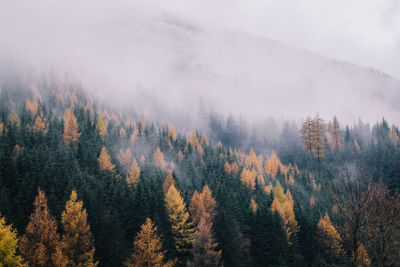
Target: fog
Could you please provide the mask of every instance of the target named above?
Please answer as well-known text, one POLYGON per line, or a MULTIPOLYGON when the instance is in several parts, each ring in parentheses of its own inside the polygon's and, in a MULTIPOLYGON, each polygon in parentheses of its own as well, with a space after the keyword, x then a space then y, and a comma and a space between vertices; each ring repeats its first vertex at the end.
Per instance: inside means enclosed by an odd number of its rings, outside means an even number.
MULTIPOLYGON (((0 1, 0 60, 1 70, 27 71, 38 74, 51 71, 64 74, 80 82, 105 102, 119 106, 130 107, 140 112, 146 111, 159 119, 177 120, 176 114, 185 114, 185 119, 190 120, 192 114, 198 114, 200 109, 207 112, 214 111, 227 115, 241 116, 252 122, 267 118, 299 120, 317 113, 328 120, 336 114, 342 122, 353 123, 360 117, 365 121, 374 122, 384 117, 392 123, 400 123, 398 114, 400 107, 400 83, 384 71, 396 76, 396 64, 386 59, 396 55, 393 48, 398 44, 397 21, 393 15, 398 8, 394 4, 378 11, 378 15, 386 14, 386 24, 378 23, 380 17, 373 20, 364 28, 360 28, 367 14, 358 12, 353 2, 348 11, 335 21, 333 17, 324 18, 327 8, 313 1, 306 1, 312 12, 296 0, 291 8, 288 1, 276 4, 272 1, 208 1, 144 1, 113 0, 63 1, 39 0, 35 1, 0 1), (368 29, 373 37, 364 40, 368 45, 359 45, 360 36, 365 36, 368 29), (353 25, 349 19, 353 13, 360 23, 353 25), (342 24, 341 28, 331 26, 342 24)), ((368 10, 374 10, 375 5, 368 5, 368 10)))

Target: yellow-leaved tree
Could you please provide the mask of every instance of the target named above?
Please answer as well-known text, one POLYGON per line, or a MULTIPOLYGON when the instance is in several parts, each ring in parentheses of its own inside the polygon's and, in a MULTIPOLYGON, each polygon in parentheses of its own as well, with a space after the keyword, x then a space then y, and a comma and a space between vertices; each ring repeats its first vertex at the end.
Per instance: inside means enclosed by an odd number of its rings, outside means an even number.
POLYGON ((184 262, 190 254, 192 247, 194 239, 195 230, 191 221, 184 202, 179 192, 174 185, 171 185, 168 190, 165 196, 165 204, 175 242, 175 246, 179 254, 181 255, 180 260, 184 262))
POLYGON ((13 229, 12 225, 7 225, 4 217, 0 217, 0 266, 6 266, 13 267, 24 266, 21 256, 17 255, 18 242, 18 238, 17 233, 15 229, 13 229))
POLYGON ((75 116, 72 110, 72 108, 65 110, 64 119, 64 137, 63 135, 64 144, 67 145, 71 142, 75 144, 76 144, 81 134, 81 133, 78 132, 78 124, 75 116))
POLYGON ((103 146, 99 156, 98 159, 99 166, 100 170, 108 171, 112 171, 115 169, 115 165, 111 163, 111 158, 106 148, 103 146))
POLYGON ((97 122, 96 125, 96 129, 98 133, 101 137, 102 138, 104 139, 107 134, 107 127, 105 122, 104 121, 102 117, 100 117, 97 122))
POLYGON ((61 242, 62 251, 66 258, 69 266, 80 266, 93 267, 99 263, 94 260, 94 255, 95 249, 91 231, 87 221, 87 216, 86 209, 83 208, 83 202, 78 200, 76 191, 73 190, 62 214, 61 219, 64 231, 61 242))
POLYGON ((47 199, 44 193, 39 188, 38 194, 34 202, 34 210, 31 216, 24 235, 22 236, 20 244, 20 251, 23 257, 30 266, 67 266, 67 261, 62 252, 60 237, 57 231, 57 221, 50 214, 47 205, 47 199))
POLYGON ((274 199, 271 205, 271 211, 279 214, 287 237, 288 242, 290 245, 296 242, 297 236, 298 231, 299 233, 299 228, 298 223, 296 220, 294 210, 293 211, 294 206, 294 202, 291 195, 291 194, 288 188, 285 195, 283 188, 278 181, 273 191, 273 195, 274 199))
POLYGON ((339 233, 334 226, 330 220, 328 214, 325 214, 325 216, 321 217, 317 225, 317 233, 319 242, 324 252, 329 264, 340 264, 343 260, 345 253, 342 244, 343 243, 339 233))
POLYGON ((128 175, 126 180, 129 186, 135 188, 138 182, 140 177, 140 173, 141 171, 139 166, 136 160, 134 158, 131 165, 131 166, 129 170, 128 175))
POLYGON ((150 218, 147 218, 145 223, 141 226, 141 230, 137 235, 133 243, 133 250, 130 256, 126 262, 125 261, 125 266, 130 267, 167 267, 174 266, 176 262, 172 261, 165 262, 165 256, 162 250, 162 243, 160 238, 157 233, 157 228, 151 220, 150 218))

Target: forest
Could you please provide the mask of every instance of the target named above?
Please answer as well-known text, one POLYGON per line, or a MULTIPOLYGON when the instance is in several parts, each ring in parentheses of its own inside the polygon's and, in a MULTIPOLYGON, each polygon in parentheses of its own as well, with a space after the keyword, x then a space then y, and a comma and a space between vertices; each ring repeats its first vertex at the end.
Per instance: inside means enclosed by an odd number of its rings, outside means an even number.
POLYGON ((191 129, 163 120, 153 120, 132 110, 104 103, 83 87, 66 78, 48 75, 36 80, 17 79, 2 83, 0 90, 0 266, 358 266, 400 266, 400 156, 399 129, 384 119, 373 125, 360 121, 353 125, 342 124, 339 118, 324 118, 314 113, 300 122, 268 120, 250 124, 238 118, 208 111, 202 124, 191 129))

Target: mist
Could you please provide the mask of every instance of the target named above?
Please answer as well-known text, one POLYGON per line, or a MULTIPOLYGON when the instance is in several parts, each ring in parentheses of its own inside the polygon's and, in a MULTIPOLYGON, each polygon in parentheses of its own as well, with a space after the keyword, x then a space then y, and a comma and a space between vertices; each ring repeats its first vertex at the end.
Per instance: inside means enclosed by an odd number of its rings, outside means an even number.
MULTIPOLYGON (((326 36, 316 36, 317 41, 310 45, 299 36, 296 27, 278 26, 269 32, 262 31, 265 22, 254 19, 254 25, 244 23, 248 17, 234 17, 240 14, 246 14, 257 5, 257 0, 241 13, 236 12, 244 3, 240 1, 205 2, 201 7, 193 1, 173 1, 167 4, 160 1, 148 1, 144 2, 119 0, 115 1, 40 1, 16 1, 2 2, 0 10, 0 70, 32 73, 37 75, 51 71, 59 73, 80 82, 100 99, 111 105, 129 107, 139 112, 148 113, 158 119, 167 119, 171 121, 194 120, 192 115, 198 115, 200 109, 208 113, 213 111, 226 115, 240 116, 253 123, 271 117, 281 120, 291 120, 300 121, 308 115, 320 114, 322 118, 330 119, 335 115, 344 123, 354 123, 360 118, 368 122, 376 122, 384 117, 392 123, 399 123, 400 95, 400 84, 395 78, 376 68, 386 65, 388 71, 394 65, 354 60, 355 65, 349 61, 355 58, 345 56, 352 54, 364 55, 351 46, 341 47, 335 52, 332 46, 325 51, 315 47, 326 36), (336 55, 345 62, 333 59, 336 55), (287 39, 290 34, 298 38, 287 39), (279 36, 279 28, 283 33, 279 36), (358 65, 365 63, 366 67, 358 65)), ((272 8, 271 4, 259 4, 261 8, 272 8)), ((315 24, 322 13, 312 17, 315 24)), ((286 10, 284 4, 277 10, 286 10)), ((311 30, 313 25, 303 24, 311 30)), ((322 32, 316 24, 317 34, 322 32)))

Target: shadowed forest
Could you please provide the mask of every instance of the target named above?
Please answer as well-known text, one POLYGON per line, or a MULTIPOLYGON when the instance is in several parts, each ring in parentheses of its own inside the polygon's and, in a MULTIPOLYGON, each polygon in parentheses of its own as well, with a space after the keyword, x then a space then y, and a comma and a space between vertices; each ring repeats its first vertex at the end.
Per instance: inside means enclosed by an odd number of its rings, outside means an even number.
POLYGON ((322 118, 317 114, 311 114, 300 123, 269 120, 253 126, 241 119, 212 112, 202 114, 205 122, 197 128, 176 127, 167 121, 153 121, 135 112, 105 105, 80 86, 67 79, 48 75, 33 83, 20 79, 2 84, 0 96, 0 261, 3 266, 398 266, 400 261, 400 199, 397 191, 400 187, 400 149, 398 128, 384 120, 372 126, 361 121, 353 125, 343 125, 339 118, 322 118))

